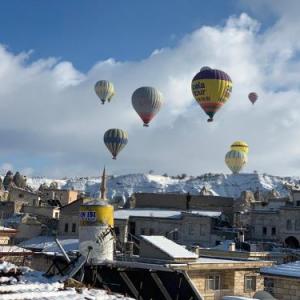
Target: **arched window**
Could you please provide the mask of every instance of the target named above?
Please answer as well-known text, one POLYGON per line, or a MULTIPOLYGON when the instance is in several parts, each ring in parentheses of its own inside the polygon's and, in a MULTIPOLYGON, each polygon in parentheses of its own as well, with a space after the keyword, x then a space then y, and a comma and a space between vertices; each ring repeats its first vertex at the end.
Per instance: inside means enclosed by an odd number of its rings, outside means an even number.
POLYGON ((286 223, 286 229, 288 230, 292 230, 292 222, 289 218, 286 223))

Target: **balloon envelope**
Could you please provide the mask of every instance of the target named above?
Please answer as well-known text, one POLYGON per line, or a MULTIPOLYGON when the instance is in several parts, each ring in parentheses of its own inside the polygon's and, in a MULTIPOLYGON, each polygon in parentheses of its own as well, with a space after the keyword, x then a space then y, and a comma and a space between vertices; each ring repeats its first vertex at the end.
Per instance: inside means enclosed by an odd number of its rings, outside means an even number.
POLYGON ((235 150, 231 150, 226 154, 225 158, 225 162, 228 167, 234 174, 239 173, 244 166, 247 162, 247 155, 243 152, 235 150))
POLYGON ((103 105, 106 101, 110 102, 111 98, 113 97, 115 93, 113 84, 110 82, 106 80, 101 80, 96 83, 94 88, 96 93, 100 99, 103 105))
POLYGON ((247 155, 249 151, 249 147, 247 143, 243 141, 235 141, 231 146, 230 148, 231 150, 235 150, 243 152, 247 155))
POLYGON ((120 129, 110 129, 106 131, 104 135, 104 142, 106 146, 113 156, 113 159, 116 159, 117 156, 120 151, 125 147, 128 142, 128 136, 127 132, 120 129))
POLYGON ((232 83, 231 79, 228 74, 220 70, 212 69, 208 67, 203 67, 200 72, 196 74, 192 81, 191 87, 193 95, 196 100, 201 107, 209 117, 208 121, 212 121, 215 114, 226 102, 230 97, 232 89, 232 83))
POLYGON ((153 118, 159 111, 163 103, 163 101, 162 94, 156 89, 152 87, 141 87, 137 89, 136 89, 132 95, 132 104, 135 110, 143 121, 145 126, 147 127, 149 123, 153 118))
POLYGON ((253 105, 257 100, 258 98, 258 94, 254 92, 252 92, 248 94, 248 97, 249 99, 252 103, 253 105))

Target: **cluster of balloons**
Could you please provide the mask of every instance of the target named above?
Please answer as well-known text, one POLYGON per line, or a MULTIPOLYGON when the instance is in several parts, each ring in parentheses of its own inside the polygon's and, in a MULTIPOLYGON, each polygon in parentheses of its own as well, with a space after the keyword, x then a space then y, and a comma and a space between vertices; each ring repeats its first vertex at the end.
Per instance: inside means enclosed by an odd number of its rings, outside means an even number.
POLYGON ((246 164, 248 160, 248 154, 249 148, 246 142, 242 141, 236 141, 231 145, 230 150, 226 153, 225 158, 225 162, 229 169, 235 174, 239 173, 241 170, 246 164))
MULTIPOLYGON (((156 89, 152 87, 141 87, 136 89, 132 95, 132 105, 135 110, 143 122, 143 127, 148 127, 150 122, 159 111, 163 103, 163 98, 161 93, 156 89)), ((115 159, 120 151, 125 147, 128 142, 128 134, 124 130, 120 129, 113 128, 106 131, 104 135, 104 142, 106 146, 113 156, 113 159, 115 159)), ((110 102, 115 93, 114 87, 112 83, 105 80, 100 80, 95 85, 95 91, 103 105, 106 101, 110 102)))
MULTIPOLYGON (((208 122, 212 122, 215 114, 229 99, 232 91, 232 81, 229 75, 223 71, 215 69, 205 66, 196 74, 192 80, 191 87, 193 96, 204 111, 209 117, 208 122)), ((152 87, 140 87, 133 92, 132 97, 132 106, 143 122, 143 126, 148 127, 150 122, 159 111, 163 103, 162 94, 156 89, 152 87)), ((225 155, 225 161, 227 165, 233 173, 238 173, 247 162, 248 146, 245 142, 238 141, 231 144, 231 150, 225 155)), ((125 147, 128 142, 128 133, 121 129, 114 128, 106 131, 104 135, 104 143, 115 159, 120 151, 125 147)), ((95 85, 95 91, 103 104, 110 102, 115 93, 114 84, 106 80, 100 80, 95 85)), ((252 92, 247 96, 253 105, 258 99, 257 93, 252 92)))

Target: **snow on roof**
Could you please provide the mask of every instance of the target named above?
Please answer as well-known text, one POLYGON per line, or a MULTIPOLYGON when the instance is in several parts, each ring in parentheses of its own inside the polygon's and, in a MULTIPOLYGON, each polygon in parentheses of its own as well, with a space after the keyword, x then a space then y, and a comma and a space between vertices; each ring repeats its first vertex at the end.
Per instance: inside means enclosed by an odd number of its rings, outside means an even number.
POLYGON ((217 217, 221 216, 222 212, 213 211, 209 211, 193 210, 189 211, 173 210, 165 210, 157 208, 158 209, 152 208, 154 209, 124 209, 116 210, 114 213, 114 218, 117 219, 127 219, 130 217, 145 217, 166 218, 179 219, 181 218, 183 213, 188 214, 196 215, 198 216, 213 217, 217 217))
MULTIPOLYGON (((44 252, 60 252, 60 251, 56 244, 54 237, 50 236, 39 236, 23 242, 18 245, 25 248, 35 249, 36 250, 41 250, 44 252)), ((59 241, 67 252, 70 251, 74 251, 78 250, 78 246, 79 244, 78 239, 65 239, 67 238, 62 239, 58 238, 59 241)))
POLYGON ((13 264, 5 261, 1 262, 0 263, 0 272, 4 272, 5 273, 14 268, 15 268, 17 267, 13 264))
MULTIPOLYGON (((66 252, 73 251, 77 251, 79 248, 79 239, 67 239, 63 240, 59 240, 63 247, 66 252)), ((53 252, 60 253, 61 251, 55 241, 45 247, 42 252, 48 252, 46 253, 53 252)))
POLYGON ((239 264, 239 263, 247 261, 248 260, 239 260, 229 259, 215 258, 201 257, 195 262, 199 263, 208 264, 210 263, 215 264, 224 264, 228 263, 230 264, 235 263, 239 264))
POLYGON ((170 240, 163 236, 153 236, 155 235, 150 236, 146 236, 142 235, 141 238, 148 242, 165 253, 171 257, 175 259, 178 258, 190 258, 194 259, 198 258, 198 255, 185 249, 184 247, 170 240))
POLYGON ((17 232, 16 231, 16 229, 6 227, 0 226, 0 231, 17 232))
POLYGON ((17 246, 4 245, 0 245, 0 254, 3 253, 20 253, 27 252, 25 253, 30 253, 32 252, 28 250, 17 246))
MULTIPOLYGON (((58 279, 54 277, 51 279, 44 277, 42 272, 34 271, 27 267, 23 267, 19 270, 24 274, 17 279, 13 277, 6 277, 4 276, 0 277, 0 290, 1 300, 33 299, 54 300, 54 299, 67 300, 82 300, 86 299, 95 300, 115 300, 119 299, 130 300, 134 299, 114 294, 108 294, 106 291, 98 289, 91 289, 83 288, 81 292, 79 293, 73 288, 64 289, 64 284, 57 281, 58 279)), ((0 266, 0 271, 3 270, 7 272, 10 270, 19 267, 7 262, 3 262, 0 266)))
POLYGON ((266 274, 282 276, 297 278, 300 278, 300 261, 296 261, 296 262, 287 263, 287 264, 276 265, 271 267, 267 267, 261 268, 261 273, 266 274))
POLYGON ((238 296, 225 296, 220 300, 258 300, 260 299, 252 298, 238 296))
POLYGON ((225 241, 221 241, 220 244, 219 244, 216 246, 208 248, 208 249, 219 250, 228 251, 229 247, 233 242, 234 244, 234 241, 232 240, 223 240, 225 241))

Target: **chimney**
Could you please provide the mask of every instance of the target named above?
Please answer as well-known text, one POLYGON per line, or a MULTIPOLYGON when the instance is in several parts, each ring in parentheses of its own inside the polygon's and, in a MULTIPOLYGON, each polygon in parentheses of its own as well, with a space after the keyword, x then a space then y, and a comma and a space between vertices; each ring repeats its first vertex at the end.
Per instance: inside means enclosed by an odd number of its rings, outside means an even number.
POLYGON ((229 243, 228 250, 229 251, 236 251, 236 245, 233 241, 232 243, 229 243))
POLYGON ((190 193, 188 192, 186 196, 186 210, 188 211, 190 209, 190 205, 191 197, 190 193))
POLYGON ((238 234, 238 239, 240 243, 241 241, 241 243, 245 241, 244 231, 243 233, 243 231, 239 231, 238 234))

